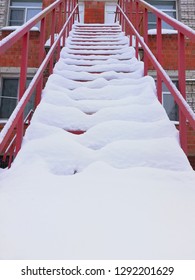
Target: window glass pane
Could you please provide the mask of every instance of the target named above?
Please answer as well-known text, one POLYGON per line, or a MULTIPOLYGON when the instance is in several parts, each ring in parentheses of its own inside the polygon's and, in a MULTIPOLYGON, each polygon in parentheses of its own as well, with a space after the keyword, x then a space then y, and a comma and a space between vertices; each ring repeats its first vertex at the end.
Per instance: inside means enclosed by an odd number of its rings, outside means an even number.
POLYGON ((178 107, 174 100, 173 96, 170 94, 164 94, 163 97, 163 105, 168 115, 169 119, 173 121, 177 121, 179 120, 178 115, 178 107))
POLYGON ((16 106, 17 101, 16 99, 2 98, 1 99, 0 114, 0 118, 4 119, 8 119, 12 113, 16 106))
POLYGON ((176 9, 176 2, 174 1, 168 1, 148 0, 147 2, 152 5, 159 9, 164 10, 168 9, 169 10, 176 9))
MULTIPOLYGON (((10 10, 9 21, 9 25, 13 26, 14 25, 21 25, 23 24, 30 19, 40 12, 42 9, 42 1, 38 0, 39 1, 27 1, 19 0, 21 1, 13 0, 12 0, 10 4, 10 10)), ((37 26, 38 28, 40 24, 37 24, 37 26)))
POLYGON ((18 83, 18 79, 3 79, 2 93, 0 97, 0 118, 9 118, 11 114, 16 106, 17 102, 18 83))
POLYGON ((3 81, 2 92, 1 96, 8 97, 12 97, 17 98, 18 90, 18 78, 4 78, 3 81))
POLYGON ((176 11, 166 11, 166 14, 172 17, 172 18, 176 18, 176 11))
POLYGON ((173 27, 166 23, 167 22, 162 21, 162 28, 165 29, 175 29, 173 27))
POLYGON ((12 26, 14 26, 17 25, 15 26, 22 25, 24 22, 24 17, 25 13, 24 9, 11 9, 10 16, 10 23, 8 23, 12 26))
MULTIPOLYGON (((171 94, 164 83, 162 83, 163 99, 163 105, 167 113, 170 120, 174 121, 178 121, 179 119, 179 113, 178 106, 174 100, 173 96, 171 94)), ((177 83, 175 80, 175 84, 177 87, 177 83)))
POLYGON ((27 16, 26 21, 27 21, 36 15, 42 10, 38 9, 33 9, 29 8, 28 10, 27 8, 27 16))
POLYGON ((153 14, 149 12, 148 15, 148 29, 155 29, 156 27, 156 16, 153 14))
MULTIPOLYGON (((31 109, 32 111, 34 108, 35 94, 35 92, 34 92, 26 106, 24 113, 24 118, 27 116, 31 109)), ((33 78, 28 78, 26 84, 27 86, 27 88, 30 83, 32 79, 33 78)))
MULTIPOLYGON (((5 119, 9 118, 16 106, 18 101, 18 87, 19 79, 17 78, 12 79, 8 78, 4 79, 3 78, 2 94, 1 92, 0 99, 0 118, 5 119)), ((24 117, 26 117, 31 109, 34 109, 35 92, 34 92, 26 106, 24 113, 24 117)), ((27 78, 26 86, 28 87, 29 84, 32 79, 33 78, 27 78)))
POLYGON ((149 12, 148 15, 148 21, 151 22, 155 22, 156 24, 156 16, 153 14, 149 12))
MULTIPOLYGON (((152 0, 148 0, 147 2, 155 7, 160 10, 164 12, 173 18, 176 18, 176 1, 164 1, 152 0)), ((151 29, 156 28, 156 17, 150 13, 149 12, 148 19, 148 28, 151 29)), ((164 22, 162 22, 162 28, 167 29, 173 29, 173 27, 164 22)))

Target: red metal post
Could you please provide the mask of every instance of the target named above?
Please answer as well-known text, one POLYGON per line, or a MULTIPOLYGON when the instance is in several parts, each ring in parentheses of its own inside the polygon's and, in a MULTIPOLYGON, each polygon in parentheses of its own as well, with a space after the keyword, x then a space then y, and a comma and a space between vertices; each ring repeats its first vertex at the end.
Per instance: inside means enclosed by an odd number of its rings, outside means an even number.
POLYGON ((67 19, 67 0, 64 0, 64 23, 67 19))
MULTIPOLYGON (((79 6, 78 4, 77 11, 77 19, 79 23, 80 21, 79 8, 79 6)), ((78 1, 78 0, 76 2, 77 5, 78 1)))
MULTIPOLYGON (((121 21, 122 31, 125 32, 125 20, 123 16, 122 15, 121 21)), ((124 6, 124 0, 122 0, 121 3, 121 7, 125 13, 124 6)))
MULTIPOLYGON (((122 15, 120 11, 119 12, 119 23, 121 26, 122 21, 121 23, 122 19, 122 15)), ((121 8, 121 6, 122 0, 119 0, 119 4, 121 8)))
MULTIPOLYGON (((133 4, 132 0, 130 0, 130 9, 129 14, 130 14, 129 18, 132 23, 133 13, 133 4)), ((131 30, 130 32, 130 46, 132 46, 133 42, 133 38, 131 30)))
MULTIPOLYGON (((45 52, 45 26, 46 28, 45 21, 45 16, 41 21, 41 29, 40 36, 41 34, 40 40, 40 44, 39 61, 39 65, 41 64, 44 58, 45 52)), ((42 75, 37 86, 37 90, 35 100, 35 108, 36 108, 38 104, 39 104, 41 99, 41 95, 43 84, 43 73, 42 75)))
MULTIPOLYGON (((65 24, 67 17, 67 13, 66 15, 67 11, 67 0, 64 0, 64 22, 65 24)), ((66 29, 63 36, 63 46, 65 46, 66 33, 66 29)))
POLYGON ((61 28, 62 30, 63 18, 63 11, 62 6, 63 8, 63 3, 61 2, 59 6, 59 12, 58 16, 59 14, 58 23, 58 33, 60 33, 61 28))
MULTIPOLYGON (((136 29, 139 33, 139 4, 140 3, 136 2, 136 29)), ((136 38, 135 42, 136 40, 136 47, 135 45, 136 51, 136 58, 138 58, 139 54, 139 43, 137 37, 136 38)))
POLYGON ((29 36, 29 32, 28 32, 23 36, 22 49, 22 56, 21 63, 20 78, 19 95, 19 100, 21 99, 25 91, 26 87, 27 68, 28 58, 28 50, 29 36))
MULTIPOLYGON (((183 35, 180 31, 178 34, 178 49, 179 47, 178 56, 178 67, 179 85, 179 89, 185 100, 186 98, 186 87, 185 80, 186 76, 185 71, 185 40, 184 33, 183 35)), ((179 109, 179 124, 180 140, 181 146, 185 153, 187 153, 187 135, 186 118, 184 114, 179 109)))
MULTIPOLYGON (((71 10, 70 11, 71 6, 69 5, 71 5, 70 0, 68 0, 68 18, 70 16, 71 10)), ((69 20, 67 31, 67 35, 68 37, 71 27, 70 22, 69 20)))
MULTIPOLYGON (((144 32, 143 30, 144 34, 144 41, 148 46, 148 11, 145 7, 144 12, 144 32)), ((147 55, 142 54, 144 55, 144 75, 146 76, 148 73, 148 59, 147 55)))
MULTIPOLYGON (((70 6, 71 4, 71 12, 73 10, 74 6, 74 0, 72 0, 70 6)), ((71 19, 71 27, 74 22, 74 15, 71 19)))
MULTIPOLYGON (((55 7, 52 11, 52 20, 51 37, 50 46, 52 46, 54 42, 55 31, 56 15, 56 11, 55 7)), ((54 57, 52 56, 50 61, 49 70, 49 71, 50 76, 53 72, 54 58, 54 57)))
MULTIPOLYGON (((21 99, 25 91, 26 87, 27 72, 28 56, 28 52, 29 36, 29 32, 25 33, 22 40, 22 51, 21 66, 20 75, 19 94, 19 100, 21 99)), ((21 147, 22 140, 23 136, 23 113, 19 119, 17 126, 16 139, 16 145, 15 154, 17 154, 21 147)))
POLYGON ((57 53, 56 58, 58 61, 60 57, 61 45, 61 38, 58 43, 57 49, 57 53))
MULTIPOLYGON (((162 62, 162 22, 160 18, 158 16, 157 18, 157 58, 159 63, 161 64, 162 62)), ((162 103, 162 80, 160 76, 160 73, 157 72, 157 94, 159 102, 162 103)))
MULTIPOLYGON (((75 0, 74 0, 71 2, 72 8, 71 6, 71 11, 74 9, 75 5, 75 0)), ((75 13, 72 18, 72 24, 74 24, 75 17, 75 13)))
MULTIPOLYGON (((59 24, 58 29, 58 33, 59 35, 61 28, 62 30, 62 1, 59 6, 58 21, 59 21, 58 26, 59 24)), ((56 59, 59 60, 61 47, 61 38, 58 44, 57 50, 57 54, 56 59)))

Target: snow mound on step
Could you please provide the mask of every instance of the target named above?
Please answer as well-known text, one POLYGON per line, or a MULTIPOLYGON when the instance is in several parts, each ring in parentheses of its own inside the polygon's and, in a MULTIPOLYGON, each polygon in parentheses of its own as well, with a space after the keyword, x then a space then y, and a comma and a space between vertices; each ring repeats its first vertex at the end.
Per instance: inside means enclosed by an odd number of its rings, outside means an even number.
POLYGON ((76 108, 72 107, 64 107, 56 106, 51 104, 43 103, 39 105, 33 117, 32 121, 38 121, 50 125, 55 126, 71 131, 79 131, 77 130, 86 131, 91 127, 103 121, 118 120, 134 121, 143 122, 152 122, 164 119, 168 119, 165 110, 159 104, 157 100, 150 105, 146 105, 148 106, 134 104, 134 105, 121 106, 111 107, 101 109, 92 115, 88 115, 84 113, 80 110, 76 108), (51 116, 56 116, 55 119, 51 116))
POLYGON ((178 131, 172 123, 167 120, 158 121, 151 123, 152 122, 145 123, 129 121, 115 121, 111 120, 113 121, 102 122, 96 125, 89 129, 83 134, 77 135, 69 133, 59 128, 52 126, 47 125, 39 122, 33 122, 26 132, 24 140, 25 143, 33 139, 43 138, 54 134, 66 141, 66 139, 76 141, 86 147, 93 149, 99 149, 110 143, 120 140, 133 140, 152 139, 168 137, 172 137, 179 142, 178 131))
POLYGON ((15 162, 15 166, 27 163, 30 157, 33 162, 39 158, 45 162, 51 172, 57 175, 70 175, 81 171, 95 161, 102 161, 116 168, 123 168, 147 166, 148 167, 172 170, 190 171, 191 167, 189 166, 188 161, 184 154, 180 152, 180 148, 178 142, 172 138, 167 138, 136 140, 119 140, 109 144, 98 150, 93 150, 86 147, 77 142, 67 139, 59 138, 58 135, 52 135, 42 139, 37 139, 27 142, 20 153, 15 162), (57 145, 58 149, 53 149, 53 143, 57 145), (55 162, 54 158, 58 158, 55 162), (155 154, 153 151, 155 148, 155 154))

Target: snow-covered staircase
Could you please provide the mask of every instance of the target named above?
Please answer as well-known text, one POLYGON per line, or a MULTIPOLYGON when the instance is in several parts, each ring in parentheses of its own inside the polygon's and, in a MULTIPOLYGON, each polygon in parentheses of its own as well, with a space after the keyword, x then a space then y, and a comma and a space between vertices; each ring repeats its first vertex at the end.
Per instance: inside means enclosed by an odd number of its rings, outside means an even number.
POLYGON ((150 76, 143 77, 143 63, 135 59, 135 52, 117 24, 111 25, 88 25, 76 24, 71 32, 61 53, 60 60, 55 64, 54 72, 49 78, 42 95, 42 99, 34 114, 31 123, 26 132, 21 149, 12 166, 1 178, 0 187, 0 259, 68 259, 97 259, 194 259, 195 245, 194 239, 195 233, 194 203, 195 197, 195 174, 190 165, 179 144, 178 133, 173 123, 170 122, 163 108, 157 99, 154 80, 150 76))
POLYGON ((120 25, 89 25, 75 24, 66 42, 66 46, 62 49, 60 59, 55 66, 54 72, 49 78, 43 93, 42 101, 35 113, 30 127, 25 135, 25 142, 18 158, 30 158, 40 154, 54 174, 68 175, 80 172, 92 163, 98 161, 103 161, 116 168, 124 168, 142 166, 172 170, 190 170, 191 168, 179 145, 177 131, 174 126, 169 120, 163 108, 157 100, 154 80, 150 76, 143 77, 143 63, 135 58, 135 51, 133 47, 129 47, 129 39, 122 33, 120 25), (28 156, 23 156, 26 152, 28 156))

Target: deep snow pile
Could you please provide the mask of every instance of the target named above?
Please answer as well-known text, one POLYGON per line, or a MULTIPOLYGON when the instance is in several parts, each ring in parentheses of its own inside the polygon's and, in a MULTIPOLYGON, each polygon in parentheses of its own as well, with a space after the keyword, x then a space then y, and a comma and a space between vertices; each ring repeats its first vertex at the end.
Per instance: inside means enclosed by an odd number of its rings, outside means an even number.
POLYGON ((163 108, 157 100, 154 80, 150 77, 143 77, 143 64, 135 59, 135 50, 128 46, 128 41, 116 24, 112 27, 98 25, 88 26, 91 31, 87 32, 86 25, 76 25, 67 41, 66 47, 62 49, 61 57, 47 83, 43 93, 42 100, 33 117, 32 122, 25 135, 22 148, 11 169, 0 173, 0 259, 11 259, 176 259, 195 258, 195 175, 179 145, 178 132, 168 118, 163 108), (104 47, 97 44, 100 37, 104 47), (67 131, 75 131, 82 134, 73 134, 67 131), (88 48, 92 44, 94 48, 88 48))

